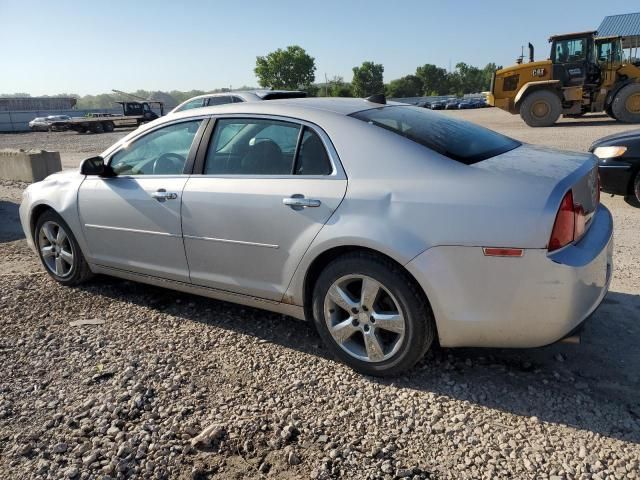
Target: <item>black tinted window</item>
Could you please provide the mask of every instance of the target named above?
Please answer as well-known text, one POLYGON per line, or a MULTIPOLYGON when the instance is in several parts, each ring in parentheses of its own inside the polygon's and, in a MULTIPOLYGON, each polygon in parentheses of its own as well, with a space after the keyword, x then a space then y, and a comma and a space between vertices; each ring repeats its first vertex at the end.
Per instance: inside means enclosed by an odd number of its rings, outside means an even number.
POLYGON ((328 175, 332 173, 332 167, 326 150, 321 140, 317 134, 308 128, 305 128, 296 163, 296 169, 295 174, 300 175, 328 175))
POLYGON ((208 100, 208 106, 222 105, 225 104, 232 103, 232 98, 229 96, 216 96, 214 97, 210 97, 208 100))
POLYGON ((351 115, 356 118, 395 133, 431 149, 454 160, 467 164, 471 164, 495 156, 513 149, 521 145, 518 141, 472 123, 460 120, 422 108, 407 106, 390 106, 358 112, 351 115))

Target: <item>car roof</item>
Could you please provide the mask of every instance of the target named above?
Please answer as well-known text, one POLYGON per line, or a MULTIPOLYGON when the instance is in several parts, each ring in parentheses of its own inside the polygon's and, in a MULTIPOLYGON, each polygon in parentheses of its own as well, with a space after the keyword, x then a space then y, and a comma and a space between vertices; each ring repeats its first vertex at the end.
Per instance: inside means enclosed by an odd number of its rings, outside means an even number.
MULTIPOLYGON (((194 117, 206 114, 235 114, 240 113, 291 116, 313 117, 322 113, 337 114, 344 116, 368 109, 385 107, 384 105, 357 98, 324 97, 320 98, 312 97, 306 98, 280 99, 267 102, 241 103, 234 103, 186 110, 175 114, 170 118, 183 117, 194 117)), ((399 102, 387 102, 387 105, 407 105, 399 102)))
POLYGON ((282 99, 266 101, 232 103, 214 106, 196 108, 172 113, 161 117, 151 122, 144 124, 108 149, 103 154, 107 154, 121 143, 125 143, 149 130, 170 122, 192 119, 197 119, 210 115, 265 115, 279 117, 287 117, 293 120, 301 120, 316 124, 324 128, 328 125, 338 121, 345 121, 347 115, 366 110, 395 106, 411 107, 411 105, 397 102, 389 102, 385 105, 368 101, 360 98, 326 98, 308 97, 306 98, 282 99))
POLYGON ((224 96, 231 96, 235 95, 243 97, 247 95, 252 95, 256 96, 261 99, 272 94, 299 94, 306 93, 301 91, 281 90, 255 89, 257 90, 238 90, 234 91, 222 92, 209 93, 196 96, 190 98, 181 103, 184 103, 197 99, 224 96))

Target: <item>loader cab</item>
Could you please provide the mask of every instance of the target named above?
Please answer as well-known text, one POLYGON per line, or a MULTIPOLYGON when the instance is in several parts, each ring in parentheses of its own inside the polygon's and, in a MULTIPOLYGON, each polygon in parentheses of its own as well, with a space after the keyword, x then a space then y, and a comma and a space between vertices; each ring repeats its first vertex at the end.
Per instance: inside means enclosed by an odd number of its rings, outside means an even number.
POLYGON ((586 32, 553 36, 549 39, 551 46, 550 58, 553 65, 553 79, 560 80, 563 87, 580 86, 589 83, 597 83, 600 70, 596 61, 596 54, 594 46, 594 36, 597 32, 586 32))
POLYGON ((614 37, 603 37, 595 39, 596 53, 596 60, 600 65, 611 64, 621 64, 623 60, 622 37, 616 36, 614 37))

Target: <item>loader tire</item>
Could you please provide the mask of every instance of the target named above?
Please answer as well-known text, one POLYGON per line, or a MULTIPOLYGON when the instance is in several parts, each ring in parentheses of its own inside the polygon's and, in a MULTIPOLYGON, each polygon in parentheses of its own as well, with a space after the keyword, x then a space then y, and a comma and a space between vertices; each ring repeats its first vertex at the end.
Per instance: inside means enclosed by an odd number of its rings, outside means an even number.
POLYGON ((562 111, 562 104, 558 95, 548 90, 537 90, 527 95, 520 106, 520 115, 527 125, 534 127, 545 127, 552 126, 558 119, 562 111))
POLYGON ((617 94, 612 102, 611 109, 613 114, 617 120, 626 123, 640 123, 640 83, 632 83, 622 88, 617 94))

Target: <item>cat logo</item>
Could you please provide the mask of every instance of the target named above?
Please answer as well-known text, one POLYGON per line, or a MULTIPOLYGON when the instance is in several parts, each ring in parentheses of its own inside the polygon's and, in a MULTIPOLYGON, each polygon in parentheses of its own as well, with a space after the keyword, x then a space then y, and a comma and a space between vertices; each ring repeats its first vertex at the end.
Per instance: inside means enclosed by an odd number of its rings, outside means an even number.
POLYGON ((532 76, 537 77, 541 77, 545 75, 545 69, 543 68, 536 68, 532 70, 532 76))

